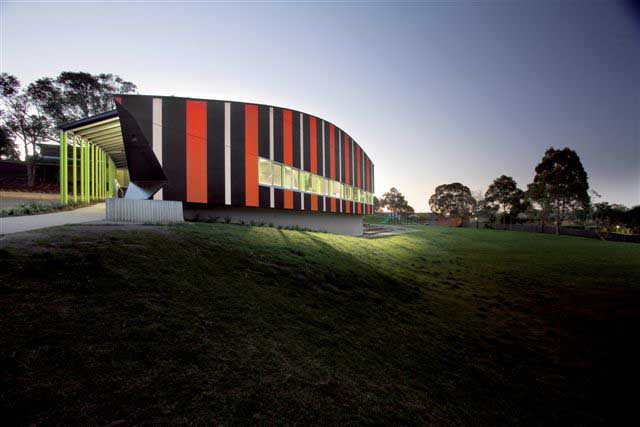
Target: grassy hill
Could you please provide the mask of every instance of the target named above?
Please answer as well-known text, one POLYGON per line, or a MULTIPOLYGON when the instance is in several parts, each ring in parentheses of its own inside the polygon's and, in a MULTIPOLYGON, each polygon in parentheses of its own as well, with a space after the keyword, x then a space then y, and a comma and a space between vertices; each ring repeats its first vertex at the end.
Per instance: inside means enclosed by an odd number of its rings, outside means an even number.
POLYGON ((595 424, 615 422, 636 397, 623 393, 621 383, 630 378, 639 356, 632 346, 640 326, 640 246, 568 237, 468 229, 419 228, 413 233, 373 240, 306 232, 215 224, 187 224, 173 227, 69 226, 4 238, 0 247, 0 346, 2 418, 13 423, 94 424, 154 422, 247 423, 542 424, 595 424))

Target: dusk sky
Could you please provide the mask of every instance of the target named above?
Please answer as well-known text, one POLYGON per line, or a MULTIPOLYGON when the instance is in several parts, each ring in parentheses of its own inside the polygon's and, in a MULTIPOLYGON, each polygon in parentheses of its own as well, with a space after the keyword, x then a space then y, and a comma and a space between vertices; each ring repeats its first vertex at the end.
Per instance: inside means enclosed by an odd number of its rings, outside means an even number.
POLYGON ((574 148, 579 154, 589 175, 590 186, 611 203, 640 204, 640 22, 624 4, 611 1, 466 1, 455 2, 293 3, 230 4, 226 3, 36 3, 4 2, 1 6, 1 68, 25 83, 66 70, 115 73, 137 84, 139 93, 247 101, 294 108, 327 119, 344 129, 364 148, 376 166, 376 192, 379 196, 393 185, 403 192, 417 212, 428 210, 427 200, 437 185, 457 181, 482 192, 500 174, 512 175, 523 190, 533 178, 534 168, 549 146, 574 148))

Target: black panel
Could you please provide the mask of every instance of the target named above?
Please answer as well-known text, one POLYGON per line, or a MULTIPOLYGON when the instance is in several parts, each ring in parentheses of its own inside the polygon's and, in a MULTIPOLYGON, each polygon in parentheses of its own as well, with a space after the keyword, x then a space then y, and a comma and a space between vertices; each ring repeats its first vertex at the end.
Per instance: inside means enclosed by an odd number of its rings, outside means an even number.
POLYGON ((274 208, 283 209, 284 209, 284 189, 274 188, 274 208))
POLYGON ((300 159, 301 154, 300 151, 300 113, 296 112, 292 112, 292 163, 293 167, 300 169, 301 168, 300 159))
POLYGON ((311 210, 311 195, 306 193, 304 193, 304 205, 305 209, 303 210, 311 210))
POLYGON ((224 162, 225 149, 224 146, 224 123, 225 113, 224 102, 216 101, 208 101, 207 106, 207 179, 208 203, 216 205, 224 205, 225 201, 225 194, 224 181, 225 177, 224 162))
POLYGON ((231 104, 231 132, 230 136, 231 140, 231 204, 234 206, 245 206, 245 104, 235 102, 231 104))
POLYGON ((273 108, 274 124, 274 160, 283 164, 284 160, 284 154, 283 131, 283 119, 282 110, 278 108, 273 108))
POLYGON ((303 115, 303 145, 304 167, 304 171, 311 171, 311 164, 310 141, 310 121, 308 115, 303 115))
POLYGON ((270 206, 270 188, 268 187, 263 186, 259 186, 259 207, 264 208, 269 208, 270 206))
POLYGON ((318 175, 322 176, 322 121, 316 118, 316 150, 317 172, 318 175))
POLYGON ((163 187, 163 199, 170 200, 186 201, 186 103, 184 99, 174 98, 163 98, 162 107, 162 115, 163 137, 162 149, 163 155, 163 168, 168 181, 163 187))
POLYGON ((122 133, 125 152, 131 181, 140 184, 147 182, 160 182, 165 181, 166 177, 159 162, 152 149, 152 97, 137 97, 126 97, 122 100, 122 104, 116 104, 122 133))
POLYGON ((269 106, 259 106, 258 117, 258 156, 269 159, 269 106))
POLYGON ((303 193, 295 192, 294 190, 293 195, 293 209, 296 210, 302 210, 301 205, 301 194, 303 193))

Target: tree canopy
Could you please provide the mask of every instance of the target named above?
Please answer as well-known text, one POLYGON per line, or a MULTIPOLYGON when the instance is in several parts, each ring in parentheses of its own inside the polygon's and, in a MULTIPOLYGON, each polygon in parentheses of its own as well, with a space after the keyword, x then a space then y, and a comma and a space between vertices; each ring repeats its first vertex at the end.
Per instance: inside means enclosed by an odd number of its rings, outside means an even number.
POLYGON ((483 204, 489 209, 497 211, 502 211, 503 222, 506 221, 507 215, 515 215, 524 209, 524 201, 525 193, 517 187, 515 180, 510 176, 502 175, 493 181, 485 193, 483 204))
POLYGON ((551 147, 545 153, 544 157, 535 169, 536 174, 533 183, 528 186, 528 196, 542 207, 550 209, 554 216, 557 234, 562 222, 569 213, 581 209, 588 210, 590 203, 588 177, 579 157, 575 151, 568 148, 558 149, 551 147))
POLYGON ((63 123, 114 109, 113 93, 133 93, 137 89, 134 84, 112 74, 102 74, 94 75, 83 72, 63 72, 56 78, 43 77, 23 88, 16 77, 7 73, 0 73, 0 98, 2 110, 0 116, 3 126, 8 132, 7 139, 3 139, 2 155, 9 155, 3 151, 10 150, 10 141, 19 140, 24 146, 25 155, 31 151, 32 155, 26 157, 28 186, 34 185, 36 162, 38 158, 40 145, 48 140, 57 142, 58 136, 57 127, 63 123))
POLYGON ((432 212, 445 217, 450 217, 465 218, 469 217, 474 210, 476 205, 476 201, 472 196, 468 187, 460 183, 456 182, 449 184, 444 184, 437 187, 434 194, 430 197, 429 202, 432 212))
POLYGON ((389 191, 383 194, 380 204, 382 207, 386 207, 394 213, 400 213, 404 206, 409 206, 403 194, 398 191, 394 186, 389 191))

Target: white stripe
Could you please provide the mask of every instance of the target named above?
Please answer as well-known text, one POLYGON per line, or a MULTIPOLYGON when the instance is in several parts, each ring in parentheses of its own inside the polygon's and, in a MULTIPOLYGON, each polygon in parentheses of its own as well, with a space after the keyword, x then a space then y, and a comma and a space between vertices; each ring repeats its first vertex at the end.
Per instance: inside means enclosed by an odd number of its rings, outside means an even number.
MULTIPOLYGON (((153 98, 152 107, 152 149, 161 166, 163 166, 162 149, 162 98, 153 98)), ((153 195, 153 200, 163 200, 163 190, 161 189, 153 195)))
MULTIPOLYGON (((304 135, 303 128, 303 115, 304 114, 300 113, 300 158, 301 170, 304 170, 304 148, 303 139, 304 135)), ((304 199, 304 192, 300 192, 301 204, 301 210, 305 210, 304 199)))
POLYGON ((274 208, 274 188, 272 187, 270 187, 270 207, 273 208, 274 208))
POLYGON ((230 206, 231 202, 231 148, 230 127, 231 123, 230 110, 230 103, 226 101, 225 106, 224 137, 225 151, 224 149, 225 163, 225 204, 230 206))
MULTIPOLYGON (((273 107, 270 107, 269 112, 269 150, 270 160, 274 160, 274 124, 273 107)), ((272 202, 272 206, 273 208, 273 204, 272 202)))
MULTIPOLYGON (((356 187, 356 180, 355 159, 355 144, 352 140, 351 148, 352 148, 351 158, 352 162, 352 172, 354 179, 353 185, 355 189, 356 187)), ((355 213, 355 201, 353 201, 352 204, 352 212, 355 213)))

